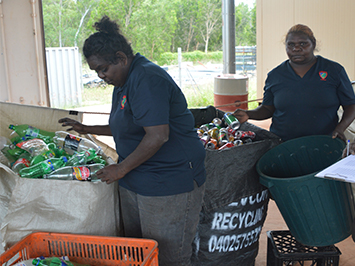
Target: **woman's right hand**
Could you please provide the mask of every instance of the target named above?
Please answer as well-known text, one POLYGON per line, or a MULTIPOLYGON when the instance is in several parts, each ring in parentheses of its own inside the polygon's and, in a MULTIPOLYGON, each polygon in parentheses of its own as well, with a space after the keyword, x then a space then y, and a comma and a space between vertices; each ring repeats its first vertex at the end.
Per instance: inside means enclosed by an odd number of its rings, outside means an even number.
POLYGON ((58 120, 58 123, 62 123, 63 128, 64 127, 66 126, 70 126, 72 127, 65 130, 67 131, 69 131, 73 130, 79 133, 80 134, 87 134, 87 126, 73 119, 65 117, 58 120))
MULTIPOLYGON (((351 143, 349 147, 349 155, 355 155, 355 141, 351 143)), ((346 147, 343 151, 342 158, 344 158, 348 156, 348 150, 346 147)))
POLYGON ((235 116, 241 124, 245 122, 249 119, 249 115, 247 114, 246 110, 240 109, 236 109, 233 114, 233 116, 235 116))

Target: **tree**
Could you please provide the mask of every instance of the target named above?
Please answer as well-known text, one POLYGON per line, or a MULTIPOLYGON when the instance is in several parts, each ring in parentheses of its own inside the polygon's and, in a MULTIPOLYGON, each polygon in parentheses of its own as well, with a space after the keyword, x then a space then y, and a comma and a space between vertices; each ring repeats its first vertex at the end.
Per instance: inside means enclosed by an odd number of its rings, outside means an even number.
POLYGON ((248 5, 241 3, 235 9, 236 31, 236 45, 239 46, 251 45, 255 45, 256 41, 255 42, 256 32, 256 28, 255 19, 253 23, 252 14, 256 15, 256 8, 254 4, 254 8, 250 11, 248 5))
POLYGON ((81 38, 81 29, 87 19, 91 9, 99 0, 75 0, 77 1, 69 0, 43 0, 43 13, 46 47, 78 46, 77 44, 81 38))
POLYGON ((249 37, 250 45, 256 45, 256 5, 254 2, 254 5, 252 9, 251 10, 251 29, 249 37))
MULTIPOLYGON (((181 47, 183 51, 198 50, 203 44, 205 53, 210 50, 222 50, 222 0, 216 0, 97 0, 42 0, 46 47, 71 46, 81 46, 84 40, 96 30, 92 26, 105 15, 118 22, 122 33, 131 41, 134 49, 152 59, 156 59, 164 52, 176 52, 177 48, 181 47)), ((236 26, 236 45, 256 45, 256 6, 250 10, 246 4, 240 4, 235 8, 236 26)))
POLYGON ((207 53, 210 39, 211 35, 216 28, 221 28, 217 26, 219 26, 222 22, 221 0, 197 0, 198 7, 197 18, 197 24, 196 28, 199 30, 200 36, 203 40, 205 44, 205 53, 207 53))
POLYGON ((177 15, 177 22, 178 20, 176 31, 174 35, 172 47, 172 52, 176 52, 176 47, 181 47, 183 51, 189 52, 190 46, 193 42, 196 35, 196 17, 198 9, 196 0, 180 0, 176 2, 175 7, 177 15))
POLYGON ((106 14, 110 19, 114 20, 118 23, 123 34, 129 37, 130 33, 132 16, 139 8, 143 0, 101 0, 97 7, 92 11, 90 19, 87 24, 91 31, 92 34, 96 30, 92 27, 94 23, 98 21, 106 14))
POLYGON ((125 17, 124 0, 101 0, 97 6, 93 9, 91 13, 90 18, 87 23, 87 27, 89 28, 90 32, 91 33, 95 32, 93 25, 98 21, 105 15, 109 17, 111 19, 117 21, 123 33, 127 32, 126 31, 125 22, 125 17))
POLYGON ((176 13, 173 8, 173 2, 170 0, 144 0, 141 4, 139 9, 132 16, 132 29, 130 37, 134 40, 132 44, 135 49, 144 55, 151 59, 157 58, 162 52, 169 51, 177 23, 176 13))

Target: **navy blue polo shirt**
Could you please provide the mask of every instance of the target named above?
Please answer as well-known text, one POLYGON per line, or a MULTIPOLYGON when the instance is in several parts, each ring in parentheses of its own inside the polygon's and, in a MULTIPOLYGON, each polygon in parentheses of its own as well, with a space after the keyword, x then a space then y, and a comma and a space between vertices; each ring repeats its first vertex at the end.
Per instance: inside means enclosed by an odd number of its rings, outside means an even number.
POLYGON ((145 134, 144 127, 168 124, 170 132, 168 141, 160 148, 158 152, 145 162, 131 171, 118 182, 120 186, 145 196, 161 196, 172 195, 192 191, 194 187, 194 179, 200 187, 205 181, 206 175, 204 166, 205 150, 194 128, 194 118, 187 106, 186 100, 182 92, 167 72, 138 53, 131 64, 127 80, 123 87, 115 87, 113 93, 111 114, 109 120, 109 125, 114 138, 120 162, 132 153, 140 143, 145 134))
POLYGON ((281 139, 285 141, 289 139, 311 135, 331 135, 338 123, 338 118, 337 111, 340 105, 351 105, 355 104, 354 90, 344 68, 340 64, 317 55, 317 61, 306 74, 302 78, 296 74, 287 60, 271 71, 269 73, 265 83, 264 92, 263 105, 272 105, 276 108, 272 118, 270 131, 281 137, 281 139))

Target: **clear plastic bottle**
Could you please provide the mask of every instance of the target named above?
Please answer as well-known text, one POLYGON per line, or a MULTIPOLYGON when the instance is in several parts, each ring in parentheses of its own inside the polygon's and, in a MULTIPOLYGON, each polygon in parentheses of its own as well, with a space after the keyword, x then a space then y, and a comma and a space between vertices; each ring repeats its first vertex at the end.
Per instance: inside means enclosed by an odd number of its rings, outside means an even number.
POLYGON ((13 144, 12 145, 11 140, 3 136, 0 136, 0 150, 1 152, 8 161, 10 165, 11 164, 18 159, 18 157, 25 151, 17 147, 13 144))
POLYGON ((60 148, 64 148, 64 149, 68 154, 72 155, 76 152, 81 153, 79 152, 85 151, 91 148, 95 150, 97 154, 101 154, 102 152, 101 147, 92 141, 75 135, 70 134, 64 131, 57 131, 56 133, 55 131, 55 135, 53 138, 53 142, 60 148))
POLYGON ((37 164, 20 170, 19 174, 21 177, 30 178, 41 178, 43 175, 48 174, 59 168, 64 167, 67 161, 67 157, 63 156, 59 158, 56 158, 48 159, 37 164))
POLYGON ((44 175, 43 178, 47 179, 66 180, 71 180, 88 181, 95 182, 100 181, 96 174, 97 171, 105 167, 103 164, 91 164, 93 165, 73 166, 66 166, 56 170, 49 174, 44 175))
POLYGON ((47 159, 50 159, 55 157, 55 153, 51 150, 48 147, 46 143, 42 139, 34 138, 17 143, 16 146, 30 154, 32 158, 30 165, 31 166, 32 166, 38 163, 47 159))
POLYGON ((14 125, 10 124, 9 127, 9 128, 13 130, 21 137, 25 137, 26 139, 37 138, 43 139, 46 143, 50 142, 53 136, 54 136, 54 132, 51 132, 39 129, 40 128, 33 127, 29 125, 25 124, 18 125, 14 125))
MULTIPOLYGON (((5 165, 10 166, 10 161, 7 157, 5 153, 5 150, 3 151, 4 148, 10 144, 10 140, 7 138, 3 136, 0 136, 0 163, 4 164, 5 165)), ((15 160, 13 159, 15 158, 11 157, 12 160, 15 160)))
POLYGON ((19 173, 21 169, 25 168, 30 166, 31 160, 32 159, 29 153, 25 151, 23 154, 21 154, 19 158, 13 163, 12 167, 11 167, 14 172, 19 173))

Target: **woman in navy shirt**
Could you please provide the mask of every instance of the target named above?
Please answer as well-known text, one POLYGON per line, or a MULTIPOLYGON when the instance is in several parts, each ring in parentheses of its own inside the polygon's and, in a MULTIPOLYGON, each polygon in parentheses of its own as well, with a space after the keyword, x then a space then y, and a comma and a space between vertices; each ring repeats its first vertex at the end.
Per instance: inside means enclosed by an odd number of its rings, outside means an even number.
POLYGON ((286 51, 289 58, 278 66, 269 72, 265 83, 263 103, 255 109, 246 111, 245 110, 237 109, 234 114, 242 124, 249 119, 262 120, 272 117, 272 122, 270 131, 281 137, 283 141, 299 137, 311 135, 331 135, 346 141, 344 132, 355 118, 355 95, 350 81, 344 69, 340 64, 322 57, 313 55, 316 48, 316 40, 310 28, 304 25, 299 24, 292 27, 288 32, 285 39, 286 51), (341 105, 344 111, 340 123, 338 118, 337 111, 341 105))
POLYGON ((186 100, 180 89, 165 70, 154 64, 138 53, 134 55, 130 45, 119 30, 119 26, 106 16, 94 25, 98 31, 90 36, 85 42, 83 49, 84 55, 91 69, 96 71, 99 77, 114 86, 109 124, 105 126, 87 126, 68 118, 59 119, 59 122, 82 134, 113 135, 119 157, 119 162, 99 170, 97 174, 101 181, 109 183, 119 180, 119 190, 124 233, 126 237, 139 237, 155 239, 159 244, 159 265, 191 265, 192 245, 198 223, 204 191, 206 175, 204 166, 205 150, 194 129, 194 118, 188 109, 186 100))

